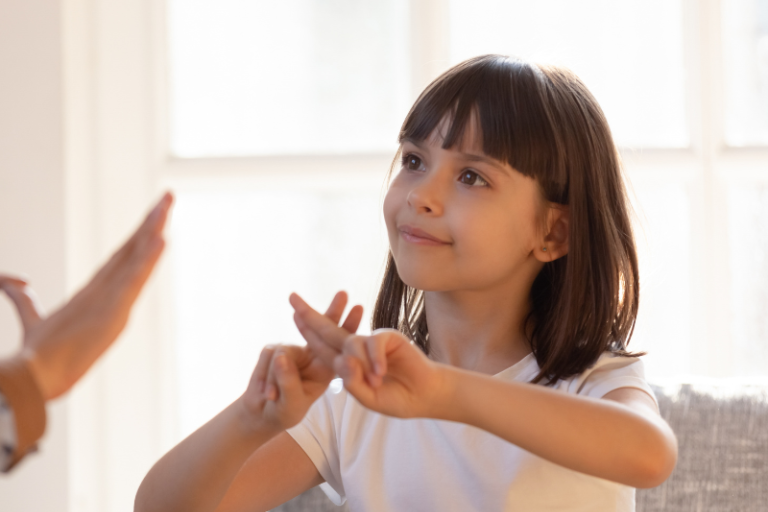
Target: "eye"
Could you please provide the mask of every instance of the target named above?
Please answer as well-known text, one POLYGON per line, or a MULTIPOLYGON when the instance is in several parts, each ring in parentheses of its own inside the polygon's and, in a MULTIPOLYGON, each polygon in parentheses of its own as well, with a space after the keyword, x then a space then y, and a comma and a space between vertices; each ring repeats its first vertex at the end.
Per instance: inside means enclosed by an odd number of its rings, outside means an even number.
POLYGON ((477 172, 470 170, 464 170, 459 177, 459 181, 463 184, 470 186, 479 186, 483 187, 488 186, 488 182, 480 176, 477 172))
POLYGON ((407 169, 413 171, 419 170, 423 163, 421 159, 417 156, 413 154, 407 154, 402 156, 402 166, 407 169))

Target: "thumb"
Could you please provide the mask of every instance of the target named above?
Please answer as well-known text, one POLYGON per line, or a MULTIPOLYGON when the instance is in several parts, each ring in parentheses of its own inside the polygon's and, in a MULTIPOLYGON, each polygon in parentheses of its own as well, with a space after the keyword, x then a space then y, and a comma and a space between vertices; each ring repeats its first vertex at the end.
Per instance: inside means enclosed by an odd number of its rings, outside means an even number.
POLYGON ((28 286, 17 281, 5 280, 0 280, 0 287, 8 296, 14 304, 16 308, 24 329, 27 332, 40 322, 44 313, 37 297, 33 290, 28 286))
POLYGON ((345 389, 364 406, 368 408, 373 408, 374 396, 374 392, 364 378, 364 369, 362 363, 355 357, 343 354, 336 357, 334 361, 334 368, 337 373, 343 380, 345 389))
POLYGON ((283 352, 278 352, 275 356, 273 363, 274 366, 273 370, 275 379, 279 390, 280 402, 284 404, 291 403, 296 401, 302 399, 304 394, 300 376, 294 361, 283 352))

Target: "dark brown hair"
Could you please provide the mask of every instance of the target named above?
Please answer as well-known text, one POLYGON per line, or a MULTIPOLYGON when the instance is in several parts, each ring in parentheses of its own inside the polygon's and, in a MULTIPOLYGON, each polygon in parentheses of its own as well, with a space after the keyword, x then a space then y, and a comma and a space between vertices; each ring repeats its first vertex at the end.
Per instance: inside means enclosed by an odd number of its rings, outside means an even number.
MULTIPOLYGON (((626 351, 637 317, 639 294, 638 266, 620 160, 603 112, 584 84, 571 72, 562 68, 535 64, 498 55, 485 55, 460 63, 436 79, 420 95, 402 125, 398 140, 426 140, 444 118, 450 121, 442 148, 459 144, 473 116, 477 119, 484 153, 536 180, 546 201, 569 206, 569 254, 544 265, 530 289, 530 311, 525 323, 530 345, 541 371, 534 381, 546 380, 547 384, 584 372, 607 350, 623 356, 639 356, 626 351)), ((390 327, 403 331, 428 355, 430 349, 423 292, 406 285, 400 278, 391 252, 372 317, 372 328, 390 327)))

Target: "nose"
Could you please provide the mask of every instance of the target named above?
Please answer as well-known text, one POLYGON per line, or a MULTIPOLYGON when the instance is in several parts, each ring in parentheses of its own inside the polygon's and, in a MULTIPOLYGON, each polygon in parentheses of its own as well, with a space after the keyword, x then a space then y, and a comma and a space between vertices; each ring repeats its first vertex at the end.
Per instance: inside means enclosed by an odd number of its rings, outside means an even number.
POLYGON ((409 192, 407 198, 408 205, 419 213, 435 216, 439 216, 443 215, 445 202, 448 194, 448 185, 446 182, 449 175, 446 169, 437 168, 427 171, 413 186, 409 192))

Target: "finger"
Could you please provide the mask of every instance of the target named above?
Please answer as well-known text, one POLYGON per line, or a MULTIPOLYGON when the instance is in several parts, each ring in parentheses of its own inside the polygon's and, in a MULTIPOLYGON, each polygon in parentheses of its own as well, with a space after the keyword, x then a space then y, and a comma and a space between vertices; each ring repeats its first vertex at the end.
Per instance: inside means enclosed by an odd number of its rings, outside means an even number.
POLYGON ((276 359, 280 354, 284 354, 284 347, 281 345, 275 345, 274 352, 268 368, 264 388, 264 397, 270 401, 276 401, 279 397, 279 389, 277 382, 275 363, 276 359))
POLYGON ((166 191, 158 202, 150 215, 154 213, 154 210, 159 210, 159 212, 154 214, 157 215, 153 220, 155 233, 161 233, 164 229, 166 225, 170 210, 175 200, 175 198, 170 191, 166 191))
POLYGON ((14 284, 7 280, 0 288, 5 292, 14 304, 22 324, 25 331, 28 331, 40 322, 44 314, 43 310, 36 295, 30 286, 14 284))
POLYGON ((342 326, 343 329, 352 334, 356 333, 362 319, 363 313, 363 307, 359 305, 355 305, 349 312, 342 326))
POLYGON ((158 235, 150 240, 128 258, 121 261, 110 270, 102 269, 97 275, 82 291, 86 296, 97 297, 107 305, 112 312, 127 315, 155 268, 165 248, 165 241, 158 235))
POLYGON ((164 229, 168 216, 169 212, 174 200, 172 193, 166 191, 157 202, 153 208, 148 212, 140 226, 134 231, 134 236, 139 237, 143 235, 159 234, 164 229))
POLYGON ((145 254, 152 251, 149 248, 155 239, 162 238, 162 233, 167 222, 168 217, 174 198, 170 192, 166 192, 151 211, 147 215, 145 219, 124 246, 127 250, 125 256, 141 259, 147 255, 145 254), (136 256, 136 252, 141 253, 136 256))
POLYGON ((6 284, 14 284, 20 286, 24 286, 29 284, 28 280, 24 277, 17 275, 12 275, 0 273, 0 289, 6 284))
POLYGON ((307 341, 307 345, 318 358, 327 366, 332 368, 334 358, 339 355, 340 351, 327 344, 312 330, 307 328, 306 325, 298 314, 299 313, 294 313, 294 321, 303 338, 307 341))
POLYGON ((365 338, 361 336, 351 335, 345 340, 343 354, 351 356, 357 360, 362 369, 365 380, 373 387, 378 387, 381 383, 381 377, 375 374, 373 369, 372 362, 369 358, 365 343, 365 338))
POLYGON ((332 320, 332 321, 338 325, 341 319, 348 300, 347 293, 343 291, 339 291, 334 297, 331 303, 325 313, 325 316, 332 320))
POLYGON ((326 317, 313 309, 296 294, 291 294, 291 303, 295 310, 298 316, 302 321, 305 329, 312 330, 323 342, 339 351, 342 351, 344 340, 349 336, 349 332, 342 328, 326 317))
MULTIPOLYGON (((158 245, 165 245, 157 239, 162 240, 162 231, 168 218, 168 213, 173 202, 173 195, 167 191, 149 213, 141 224, 131 236, 109 259, 96 274, 93 281, 103 281, 109 283, 113 282, 127 266, 135 265, 136 262, 151 261, 156 251, 158 245)), ((153 262, 149 270, 155 266, 153 262)))
POLYGON ((146 245, 134 258, 127 270, 128 275, 126 277, 127 283, 126 287, 129 292, 127 297, 131 300, 134 300, 146 283, 154 270, 166 246, 165 241, 159 234, 149 240, 146 245))
POLYGON ((334 368, 337 373, 343 380, 345 388, 364 406, 369 407, 372 402, 373 392, 369 386, 365 381, 363 368, 359 360, 352 356, 348 355, 339 355, 334 362, 334 368))
POLYGON ((257 386, 257 390, 262 394, 265 394, 265 390, 269 368, 276 348, 274 345, 267 345, 262 350, 258 361, 253 373, 254 379, 257 386))
POLYGON ((293 402, 302 398, 303 394, 300 375, 294 361, 284 352, 278 351, 275 356, 273 363, 273 372, 278 392, 276 399, 279 397, 281 403, 293 402))
POLYGON ((387 369, 386 346, 386 338, 383 336, 371 335, 373 336, 366 337, 364 342, 368 357, 372 364, 373 371, 376 376, 383 377, 386 373, 387 369))

